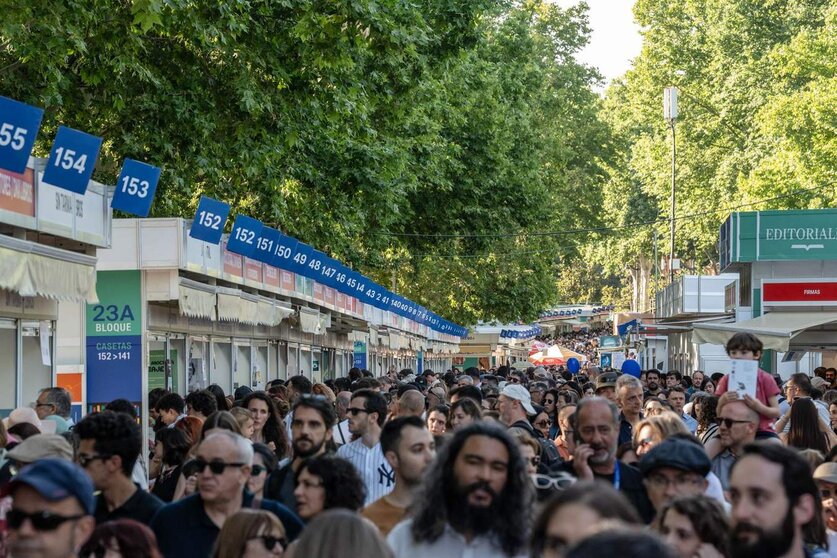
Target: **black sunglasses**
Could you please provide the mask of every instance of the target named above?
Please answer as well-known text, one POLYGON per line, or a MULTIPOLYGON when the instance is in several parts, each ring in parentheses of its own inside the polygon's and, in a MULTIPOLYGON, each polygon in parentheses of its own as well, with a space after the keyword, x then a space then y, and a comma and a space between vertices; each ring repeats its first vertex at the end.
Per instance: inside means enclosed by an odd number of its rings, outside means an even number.
POLYGON ((97 460, 101 460, 103 461, 111 458, 113 455, 101 454, 86 456, 88 455, 79 455, 77 458, 77 462, 82 468, 86 468, 89 464, 97 460))
POLYGON ((212 461, 208 462, 202 459, 195 459, 184 464, 184 476, 188 477, 203 472, 206 468, 208 466, 211 472, 216 475, 222 475, 228 467, 241 467, 245 465, 245 463, 238 462, 234 463, 228 463, 220 461, 212 461))
POLYGON ((352 415, 355 416, 361 413, 368 413, 367 409, 351 407, 347 409, 347 413, 352 415))
POLYGON ((263 472, 267 470, 267 467, 260 465, 252 465, 251 474, 251 476, 257 476, 261 474, 263 472))
POLYGON ((62 516, 47 511, 43 511, 32 513, 27 513, 21 510, 13 508, 7 512, 6 517, 7 522, 10 528, 15 529, 19 529, 28 518, 33 528, 38 531, 52 531, 56 529, 65 522, 80 519, 85 515, 62 516))
POLYGON ((259 539, 263 542, 264 548, 268 551, 272 551, 278 543, 282 549, 285 549, 287 545, 287 540, 283 537, 278 537, 266 535, 262 536, 255 537, 251 540, 255 539, 259 539))
POLYGON ((719 426, 723 424, 727 429, 731 429, 734 424, 750 423, 750 421, 744 420, 737 420, 729 418, 717 417, 716 422, 719 426))

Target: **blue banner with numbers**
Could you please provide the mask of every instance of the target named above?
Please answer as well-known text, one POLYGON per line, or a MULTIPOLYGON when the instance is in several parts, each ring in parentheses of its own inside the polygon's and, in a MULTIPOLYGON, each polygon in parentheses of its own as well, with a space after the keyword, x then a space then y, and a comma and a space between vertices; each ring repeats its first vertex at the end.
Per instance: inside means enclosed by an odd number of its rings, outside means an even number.
POLYGON ((60 125, 44 171, 43 182, 80 194, 85 193, 97 160, 102 141, 102 138, 60 125))
POLYGON ((43 110, 8 98, 0 96, 0 168, 21 174, 25 171, 43 116, 43 110))
POLYGON ((268 265, 272 265, 276 249, 281 233, 277 230, 271 227, 264 225, 261 230, 259 237, 256 243, 256 248, 251 257, 268 265))
POLYGON ((227 204, 206 196, 202 196, 197 208, 196 213, 190 231, 190 236, 194 238, 214 244, 218 244, 221 239, 227 218, 231 207, 227 204))
POLYGON ((112 208, 124 211, 128 213, 142 217, 148 217, 161 173, 160 168, 127 158, 123 164, 121 173, 118 179, 112 204, 112 208))
POLYGON ((235 220, 228 240, 227 249, 232 252, 249 257, 256 251, 257 241, 260 236, 263 226, 259 220, 243 215, 238 215, 235 220))

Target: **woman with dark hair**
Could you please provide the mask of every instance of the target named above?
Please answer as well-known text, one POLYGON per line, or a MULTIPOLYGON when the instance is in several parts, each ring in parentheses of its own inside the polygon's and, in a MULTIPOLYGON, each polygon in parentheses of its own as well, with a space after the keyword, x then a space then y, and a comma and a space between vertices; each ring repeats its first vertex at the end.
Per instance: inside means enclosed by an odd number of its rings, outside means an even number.
POLYGON ((134 520, 128 519, 119 519, 99 524, 78 554, 83 558, 101 557, 105 556, 117 558, 161 558, 154 533, 146 526, 134 520))
POLYGON ((816 406, 810 398, 800 398, 793 402, 789 413, 790 421, 790 428, 787 434, 783 433, 779 435, 787 445, 797 449, 816 449, 825 455, 829 452, 834 434, 822 424, 816 406))
POLYGON ((10 426, 7 430, 7 436, 14 437, 17 441, 21 442, 34 435, 42 433, 38 427, 28 422, 20 422, 10 426))
POLYGON ((289 446, 285 426, 272 398, 262 391, 248 394, 242 402, 242 407, 246 408, 253 414, 254 422, 254 429, 252 441, 266 444, 276 455, 279 460, 283 459, 289 452, 289 446))
POLYGON ((207 389, 208 393, 209 392, 215 397, 218 411, 225 411, 229 410, 229 404, 226 398, 223 388, 216 384, 211 384, 207 389))
POLYGON ((706 394, 695 396, 693 409, 698 426, 695 434, 702 444, 710 460, 715 457, 723 451, 720 440, 718 430, 719 428, 716 419, 716 411, 719 398, 706 394))
POLYGON ((538 434, 546 439, 550 431, 549 430, 553 423, 549 416, 546 412, 544 408, 538 405, 533 405, 535 409, 536 414, 529 417, 529 423, 538 434))
POLYGON ((558 558, 564 555, 565 550, 596 531, 606 522, 614 526, 635 526, 637 530, 641 530, 643 526, 641 519, 629 501, 623 495, 608 484, 592 481, 584 481, 575 483, 546 503, 534 523, 531 542, 531 558, 558 558))
POLYGON ((157 474, 151 477, 157 478, 150 492, 165 502, 173 502, 176 489, 181 472, 182 466, 192 446, 188 435, 180 429, 174 428, 166 428, 157 432, 154 453, 151 463, 151 470, 157 474))
POLYGON ((679 558, 692 558, 697 556, 718 555, 725 557, 730 556, 728 535, 729 527, 726 515, 720 503, 703 495, 676 498, 663 506, 655 522, 655 527, 668 544, 677 551, 679 558))
POLYGON ((700 390, 714 396, 716 386, 715 382, 710 378, 705 378, 701 384, 700 390))
POLYGON ((305 522, 309 521, 323 511, 332 508, 345 508, 358 512, 363 506, 366 490, 356 468, 347 460, 331 455, 322 455, 303 461, 296 475, 296 486, 294 493, 297 503, 297 513, 305 522))
POLYGON ((285 529, 280 520, 270 512, 258 509, 250 509, 244 508, 227 518, 216 540, 212 553, 212 558, 262 558, 266 556, 282 557, 288 545, 285 529))
POLYGON ((482 411, 476 402, 469 398, 461 398, 452 404, 450 410, 450 425, 452 430, 456 430, 478 421, 482 420, 482 411))
POLYGON ((200 437, 201 442, 211 430, 221 429, 226 430, 243 435, 238 419, 229 411, 216 411, 209 416, 203 424, 200 437))
POLYGON ((257 497, 263 498, 265 483, 270 473, 276 468, 278 461, 275 455, 268 446, 256 442, 253 446, 254 453, 250 479, 248 480, 247 489, 257 497))
POLYGON ((549 429, 548 438, 551 440, 558 436, 559 432, 557 415, 560 408, 559 392, 558 392, 557 388, 551 388, 546 391, 543 397, 543 407, 548 417, 551 421, 551 425, 549 429))

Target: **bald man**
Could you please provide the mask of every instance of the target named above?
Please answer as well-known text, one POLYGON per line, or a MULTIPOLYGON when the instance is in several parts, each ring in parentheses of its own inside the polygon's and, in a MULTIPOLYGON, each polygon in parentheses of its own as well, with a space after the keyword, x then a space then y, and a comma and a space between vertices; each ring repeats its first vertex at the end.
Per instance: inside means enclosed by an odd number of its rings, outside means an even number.
POLYGON ((421 417, 425 410, 425 397, 419 390, 409 390, 404 392, 398 402, 398 417, 413 416, 421 417))
POLYGON ((744 446, 755 440, 760 418, 758 413, 749 407, 741 400, 733 400, 723 406, 717 418, 719 425, 719 439, 724 450, 712 460, 712 472, 718 476, 725 491, 729 490, 730 472, 732 465, 742 453, 744 446))

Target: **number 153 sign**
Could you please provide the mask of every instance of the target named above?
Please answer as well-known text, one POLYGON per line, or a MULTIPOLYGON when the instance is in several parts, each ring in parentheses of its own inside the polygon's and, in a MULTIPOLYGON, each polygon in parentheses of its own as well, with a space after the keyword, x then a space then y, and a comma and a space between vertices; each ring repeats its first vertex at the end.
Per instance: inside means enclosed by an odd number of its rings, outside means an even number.
POLYGON ((117 183, 114 198, 112 202, 112 207, 142 217, 147 217, 149 213, 161 172, 160 168, 130 159, 126 159, 117 183))

